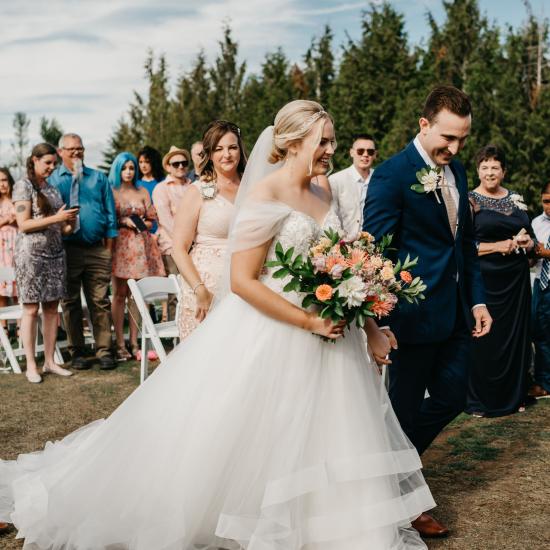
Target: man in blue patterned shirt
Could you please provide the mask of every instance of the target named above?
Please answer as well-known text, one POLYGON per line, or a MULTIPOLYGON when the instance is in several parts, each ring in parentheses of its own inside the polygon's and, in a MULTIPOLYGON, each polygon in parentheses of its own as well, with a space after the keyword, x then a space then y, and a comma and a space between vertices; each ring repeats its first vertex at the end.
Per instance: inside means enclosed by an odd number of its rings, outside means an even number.
POLYGON ((111 277, 112 251, 113 240, 118 234, 114 200, 111 187, 105 174, 84 165, 84 149, 81 138, 76 134, 66 134, 60 138, 58 153, 63 161, 49 178, 49 183, 58 189, 66 205, 80 208, 74 232, 65 238, 65 244, 67 260, 67 297, 62 303, 65 325, 68 335, 73 369, 85 369, 92 366, 85 356, 85 341, 83 331, 83 315, 81 297, 82 286, 91 317, 96 355, 102 369, 111 369, 116 366, 112 350, 111 313, 108 293, 111 277))

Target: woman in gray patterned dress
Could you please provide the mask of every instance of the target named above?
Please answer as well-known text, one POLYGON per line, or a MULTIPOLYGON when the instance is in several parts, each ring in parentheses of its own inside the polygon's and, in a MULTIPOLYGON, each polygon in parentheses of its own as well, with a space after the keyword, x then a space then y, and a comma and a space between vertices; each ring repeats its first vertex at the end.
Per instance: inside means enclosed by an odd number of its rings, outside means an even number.
POLYGON ((35 346, 39 306, 42 305, 42 329, 44 341, 44 359, 43 373, 50 372, 64 376, 71 376, 71 372, 56 364, 54 357, 55 343, 57 335, 57 312, 59 300, 65 296, 65 287, 66 265, 62 239, 62 235, 72 231, 71 223, 76 219, 77 209, 66 210, 58 191, 47 183, 46 178, 55 170, 57 155, 55 148, 49 144, 43 143, 34 147, 30 156, 27 160, 27 175, 15 184, 12 195, 19 232, 16 239, 15 250, 15 267, 16 281, 23 310, 20 330, 25 351, 27 365, 26 376, 30 383, 39 383, 42 379, 38 372, 35 357, 35 346))

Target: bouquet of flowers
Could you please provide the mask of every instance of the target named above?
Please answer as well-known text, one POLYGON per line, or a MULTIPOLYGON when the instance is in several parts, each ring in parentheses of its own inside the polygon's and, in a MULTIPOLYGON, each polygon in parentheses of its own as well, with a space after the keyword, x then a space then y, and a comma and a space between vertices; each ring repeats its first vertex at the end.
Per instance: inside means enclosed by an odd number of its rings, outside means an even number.
POLYGON ((330 229, 310 248, 307 258, 300 255, 294 257, 294 247, 284 251, 279 241, 275 247, 276 260, 266 262, 266 267, 280 267, 272 274, 274 278, 290 277, 290 281, 284 286, 284 292, 294 291, 305 294, 301 305, 305 308, 314 305, 318 306, 321 318, 329 318, 335 322, 345 320, 348 327, 354 320, 360 328, 365 324, 367 317, 381 318, 390 314, 400 299, 413 304, 424 297, 426 286, 420 278, 412 275, 410 270, 417 265, 418 258, 412 259, 408 256, 403 263, 399 261, 395 264, 384 256, 384 252, 388 250, 392 240, 392 236, 384 236, 378 244, 370 233, 363 232, 353 241, 342 240, 340 234, 330 229))

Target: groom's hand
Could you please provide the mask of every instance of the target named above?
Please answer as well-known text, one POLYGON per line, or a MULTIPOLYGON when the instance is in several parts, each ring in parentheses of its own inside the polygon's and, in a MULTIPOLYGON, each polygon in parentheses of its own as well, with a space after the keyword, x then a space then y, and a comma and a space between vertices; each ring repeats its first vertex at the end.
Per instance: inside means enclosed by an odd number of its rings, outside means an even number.
POLYGON ((472 332, 472 337, 477 338, 484 336, 489 333, 493 322, 492 318, 486 306, 480 305, 481 306, 474 307, 472 313, 474 317, 475 323, 475 327, 472 332))

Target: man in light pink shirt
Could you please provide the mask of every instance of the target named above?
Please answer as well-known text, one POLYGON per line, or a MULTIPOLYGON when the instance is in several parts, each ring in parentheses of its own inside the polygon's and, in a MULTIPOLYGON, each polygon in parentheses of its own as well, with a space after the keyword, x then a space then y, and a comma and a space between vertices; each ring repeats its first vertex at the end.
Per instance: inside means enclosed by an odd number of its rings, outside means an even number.
MULTIPOLYGON (((159 224, 157 235, 165 269, 168 274, 179 274, 178 269, 171 255, 172 251, 172 234, 175 215, 181 198, 191 182, 188 176, 188 169, 191 158, 187 150, 172 146, 163 159, 163 166, 168 174, 167 178, 154 187, 152 199, 158 215, 159 224)), ((176 301, 175 296, 171 296, 168 302, 168 319, 173 320, 175 315, 176 301)))

